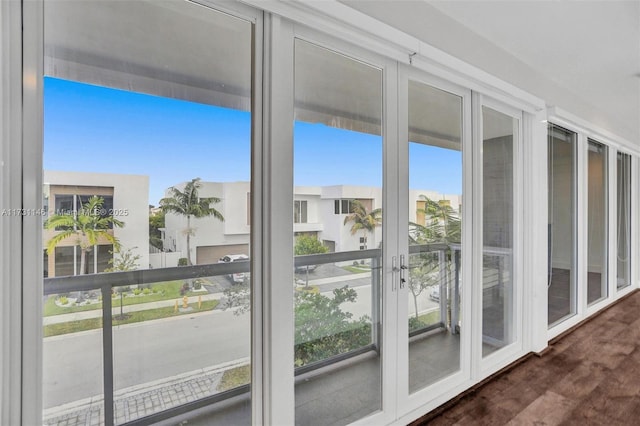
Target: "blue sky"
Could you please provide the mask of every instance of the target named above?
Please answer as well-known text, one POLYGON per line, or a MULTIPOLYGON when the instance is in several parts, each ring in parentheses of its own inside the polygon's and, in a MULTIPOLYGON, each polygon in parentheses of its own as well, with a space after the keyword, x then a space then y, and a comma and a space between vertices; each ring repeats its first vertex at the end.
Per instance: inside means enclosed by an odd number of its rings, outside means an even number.
MULTIPOLYGON (((241 111, 49 78, 45 79, 44 102, 45 125, 44 168, 50 170, 149 175, 150 182, 149 203, 156 205, 167 187, 197 177, 207 181, 247 181, 250 176, 250 113, 241 111)), ((382 137, 338 129, 323 125, 297 122, 294 129, 295 185, 330 185, 341 184, 380 186, 382 181, 382 137)), ((411 143, 410 153, 411 187, 450 193, 461 193, 460 153, 411 143)))

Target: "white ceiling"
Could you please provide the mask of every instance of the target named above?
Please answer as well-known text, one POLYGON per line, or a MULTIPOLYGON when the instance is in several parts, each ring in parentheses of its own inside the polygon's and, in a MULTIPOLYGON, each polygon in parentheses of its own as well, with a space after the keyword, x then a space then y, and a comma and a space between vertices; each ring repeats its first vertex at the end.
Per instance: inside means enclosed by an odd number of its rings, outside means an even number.
POLYGON ((578 1, 559 0, 513 1, 428 1, 424 0, 374 1, 343 0, 344 3, 485 70, 544 99, 550 105, 557 106, 630 140, 640 145, 640 0, 578 1))

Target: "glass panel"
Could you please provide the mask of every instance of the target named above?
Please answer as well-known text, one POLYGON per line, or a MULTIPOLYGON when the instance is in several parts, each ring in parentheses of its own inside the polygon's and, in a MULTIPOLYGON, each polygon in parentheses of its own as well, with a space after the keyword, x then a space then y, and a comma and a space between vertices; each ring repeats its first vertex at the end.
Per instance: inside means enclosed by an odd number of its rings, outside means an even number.
POLYGON ((513 260, 514 236, 514 144, 518 139, 518 120, 487 107, 482 107, 483 123, 483 275, 482 279, 483 323, 483 357, 516 340, 515 331, 513 260))
POLYGON ((45 294, 62 285, 71 288, 63 304, 61 295, 46 296, 45 329, 55 320, 58 337, 44 339, 45 417, 47 424, 104 424, 112 414, 117 425, 155 414, 189 404, 191 409, 206 407, 208 424, 250 424, 251 329, 250 294, 250 248, 251 126, 252 24, 189 2, 171 0, 160 2, 45 2, 44 160, 45 200, 51 202, 43 236, 43 248, 48 248, 45 294), (102 340, 102 304, 111 299, 112 339, 102 340), (91 285, 102 286, 105 295, 84 290, 87 280, 81 276, 91 275, 91 285), (104 366, 114 385, 103 384, 103 352, 113 357, 104 366), (96 406, 100 419, 85 417, 96 406), (104 405, 113 396, 114 406, 104 405), (137 269, 145 274, 126 274, 137 269))
POLYGON ((576 310, 575 239, 575 194, 576 134, 554 125, 550 125, 548 139, 548 179, 549 207, 548 274, 548 324, 552 325, 575 314, 576 310))
POLYGON ((607 156, 608 152, 606 146, 597 142, 589 140, 588 145, 588 212, 587 216, 588 226, 588 247, 587 268, 588 274, 587 295, 588 305, 607 297, 608 291, 607 265, 608 253, 607 245, 608 235, 607 229, 608 225, 607 156))
POLYGON ((459 208, 462 204, 462 99, 458 96, 417 82, 409 81, 409 211, 410 248, 408 281, 409 331, 409 391, 412 393, 460 369, 460 312, 461 218, 459 208))
POLYGON ((307 201, 308 224, 293 224, 296 264, 294 300, 295 322, 296 425, 336 425, 347 424, 381 409, 380 316, 380 248, 382 233, 382 148, 381 125, 382 97, 382 74, 381 70, 303 41, 295 40, 295 53, 294 199, 303 194, 307 201), (317 254, 312 263, 305 262, 304 255, 317 254), (371 250, 359 251, 362 239, 371 250), (339 258, 328 250, 340 253, 339 258))
POLYGON ((631 250, 630 246, 631 232, 631 158, 629 154, 618 153, 617 156, 617 258, 617 288, 621 289, 631 284, 630 277, 630 262, 629 262, 631 250))
POLYGON ((104 423, 103 385, 102 328, 101 294, 100 289, 90 289, 65 293, 49 294, 50 288, 45 287, 43 327, 43 380, 42 384, 43 398, 43 424, 47 425, 88 424, 98 425, 104 423))

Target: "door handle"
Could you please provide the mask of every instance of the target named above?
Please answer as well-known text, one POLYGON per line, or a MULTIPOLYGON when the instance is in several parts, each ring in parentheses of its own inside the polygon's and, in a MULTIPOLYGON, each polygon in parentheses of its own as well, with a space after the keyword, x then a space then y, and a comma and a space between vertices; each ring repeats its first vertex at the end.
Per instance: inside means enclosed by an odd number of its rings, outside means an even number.
POLYGON ((405 275, 405 271, 410 268, 406 265, 405 264, 405 257, 404 255, 400 255, 400 289, 404 288, 406 282, 405 275))
POLYGON ((400 270, 397 265, 397 257, 393 255, 392 260, 392 291, 396 291, 397 286, 396 281, 396 273, 400 270))

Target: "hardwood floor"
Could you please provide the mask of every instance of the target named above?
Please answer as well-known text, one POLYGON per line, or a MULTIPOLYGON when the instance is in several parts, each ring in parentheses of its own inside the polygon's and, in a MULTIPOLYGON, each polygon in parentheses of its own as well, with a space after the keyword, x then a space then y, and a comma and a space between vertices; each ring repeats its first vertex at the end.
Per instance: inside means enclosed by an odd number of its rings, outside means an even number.
POLYGON ((542 357, 532 356, 512 369, 503 373, 444 410, 438 410, 413 423, 412 426, 423 425, 633 425, 640 424, 640 292, 635 292, 571 332, 554 341, 542 357))

